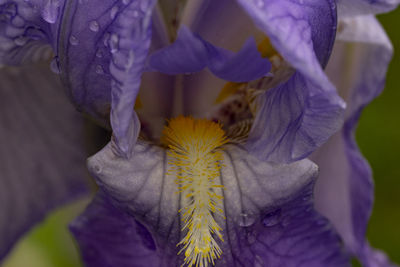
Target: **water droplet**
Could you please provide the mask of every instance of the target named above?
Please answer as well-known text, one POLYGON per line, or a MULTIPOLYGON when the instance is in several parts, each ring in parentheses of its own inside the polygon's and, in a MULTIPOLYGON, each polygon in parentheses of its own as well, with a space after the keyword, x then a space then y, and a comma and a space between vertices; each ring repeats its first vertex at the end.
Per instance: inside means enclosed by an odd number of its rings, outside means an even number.
POLYGON ((114 19, 115 18, 117 14, 119 9, 117 8, 119 7, 115 6, 111 9, 110 13, 111 19, 114 19))
POLYGON ((254 214, 248 213, 241 213, 239 217, 238 224, 243 227, 248 227, 254 224, 256 220, 256 216, 254 214))
POLYGON ((98 58, 102 58, 103 56, 103 52, 100 50, 99 49, 96 53, 96 57, 98 58))
POLYGON ((134 12, 133 10, 133 17, 137 18, 138 16, 139 18, 139 13, 136 9, 134 12))
POLYGON ((280 222, 281 218, 281 210, 279 209, 277 210, 276 210, 267 214, 263 220, 263 225, 266 227, 271 227, 276 225, 280 222))
POLYGON ((54 57, 50 64, 50 68, 52 71, 53 72, 57 74, 60 74, 61 72, 59 65, 59 61, 58 57, 54 57))
POLYGON ((100 27, 97 21, 91 21, 89 24, 89 29, 94 32, 98 32, 100 28, 100 27))
POLYGON ((69 39, 70 44, 75 46, 79 44, 79 41, 75 36, 71 35, 69 39))
POLYGON ((24 36, 21 36, 17 37, 15 40, 14 38, 14 43, 18 46, 22 46, 26 44, 29 39, 29 38, 24 36))
POLYGON ((104 36, 103 41, 104 46, 106 46, 107 47, 109 42, 110 36, 109 32, 108 34, 107 32, 104 36))
POLYGON ((59 0, 47 0, 47 1, 43 9, 41 14, 43 19, 47 22, 52 24, 56 22, 59 15, 59 8, 61 4, 61 1, 59 0))
POLYGON ((101 65, 96 65, 95 70, 96 73, 99 74, 104 74, 104 71, 101 65))
POLYGON ((92 168, 93 170, 96 174, 100 174, 102 171, 102 167, 100 165, 96 164, 94 164, 92 168))
POLYGON ((126 5, 128 5, 130 2, 130 0, 122 0, 122 3, 126 5))
POLYGON ((109 43, 110 52, 112 53, 116 53, 118 50, 119 36, 116 34, 112 34, 110 38, 109 43))

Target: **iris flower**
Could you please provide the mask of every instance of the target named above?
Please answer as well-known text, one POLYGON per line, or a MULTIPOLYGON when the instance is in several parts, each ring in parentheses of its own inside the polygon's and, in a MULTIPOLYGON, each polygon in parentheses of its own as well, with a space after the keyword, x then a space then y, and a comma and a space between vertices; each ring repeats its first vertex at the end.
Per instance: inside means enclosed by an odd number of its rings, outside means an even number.
POLYGON ((79 245, 86 266, 347 266, 354 255, 366 266, 391 266, 384 254, 371 248, 365 238, 366 227, 372 204, 371 174, 354 141, 354 129, 362 108, 382 90, 393 47, 373 15, 396 8, 398 1, 335 0, 220 0, 216 1, 142 0, 95 1, 87 0, 15 0, 0 2, 0 59, 2 64, 20 66, 3 68, 1 72, 1 108, 0 121, 2 125, 1 176, 0 256, 4 257, 16 240, 53 208, 88 191, 85 163, 87 155, 87 124, 62 95, 64 89, 76 108, 113 133, 111 141, 88 160, 88 168, 99 187, 92 204, 70 225, 79 245), (37 62, 52 55, 51 74, 46 64, 37 62))

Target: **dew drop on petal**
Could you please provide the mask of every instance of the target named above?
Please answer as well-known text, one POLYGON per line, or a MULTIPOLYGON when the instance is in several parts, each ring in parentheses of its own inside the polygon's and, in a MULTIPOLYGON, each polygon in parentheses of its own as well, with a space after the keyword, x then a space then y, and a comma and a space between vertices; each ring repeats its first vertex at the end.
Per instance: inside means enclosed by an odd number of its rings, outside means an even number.
POLYGON ((95 70, 96 73, 99 74, 104 74, 104 71, 101 65, 96 65, 95 70))
POLYGON ((70 44, 75 46, 79 44, 79 40, 74 36, 72 34, 69 39, 69 42, 70 44))
POLYGON ((14 43, 18 46, 22 46, 26 44, 29 39, 29 38, 24 36, 21 36, 17 37, 15 40, 14 38, 14 43))
POLYGON ((110 52, 112 53, 116 53, 118 50, 119 36, 116 34, 112 34, 110 38, 109 43, 110 52))
POLYGON ((54 57, 51 62, 50 64, 50 68, 53 73, 60 74, 61 72, 59 65, 59 62, 58 57, 54 57))
POLYGON ((97 21, 93 20, 95 21, 91 21, 89 24, 89 29, 94 32, 98 32, 100 28, 100 27, 97 21))
POLYGON ((238 224, 242 227, 248 227, 254 224, 256 220, 256 216, 254 214, 248 213, 241 213, 238 220, 238 224))
POLYGON ((266 227, 271 227, 276 225, 280 222, 281 218, 281 210, 279 209, 277 210, 276 210, 267 214, 263 220, 263 225, 266 227))
POLYGON ((103 56, 103 52, 100 50, 99 49, 96 53, 96 57, 98 58, 102 58, 103 56))
POLYGON ((61 4, 60 0, 47 0, 47 1, 43 9, 41 14, 43 19, 47 22, 52 24, 56 22, 59 15, 59 8, 61 4))
POLYGON ((111 19, 114 19, 116 16, 118 12, 118 8, 119 7, 115 6, 111 9, 110 13, 111 19))

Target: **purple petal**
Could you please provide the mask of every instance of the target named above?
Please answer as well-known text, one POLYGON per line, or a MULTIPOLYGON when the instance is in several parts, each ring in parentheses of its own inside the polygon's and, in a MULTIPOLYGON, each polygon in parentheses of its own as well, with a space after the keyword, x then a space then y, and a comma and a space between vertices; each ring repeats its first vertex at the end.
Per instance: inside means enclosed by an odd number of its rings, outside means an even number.
POLYGON ((72 97, 77 105, 94 116, 106 118, 109 112, 111 101, 111 124, 114 135, 115 149, 124 157, 130 157, 132 143, 135 142, 140 127, 139 122, 133 108, 139 88, 143 66, 150 45, 151 33, 151 16, 155 1, 142 0, 120 1, 105 0, 100 2, 92 1, 67 1, 63 11, 64 13, 59 44, 57 53, 59 57, 63 81, 71 91, 72 97))
POLYGON ((368 0, 337 0, 338 9, 338 13, 340 17, 348 17, 369 14, 375 14, 387 12, 396 8, 400 4, 400 0, 372 0, 374 1, 368 0))
POLYGON ((361 16, 356 18, 343 20, 341 24, 341 30, 338 34, 338 41, 333 52, 332 59, 327 68, 327 72, 338 88, 342 95, 348 102, 345 123, 342 131, 333 136, 328 143, 315 153, 312 157, 320 167, 321 173, 316 186, 316 208, 324 215, 329 218, 338 230, 350 251, 356 255, 365 266, 390 266, 379 254, 372 251, 365 239, 367 223, 371 212, 373 201, 373 187, 371 171, 369 165, 362 156, 355 141, 354 132, 362 109, 382 91, 384 84, 387 67, 392 55, 392 47, 384 31, 373 16, 361 16))
POLYGON ((149 69, 172 75, 187 73, 199 72, 206 67, 216 76, 225 80, 237 82, 244 82, 257 79, 267 74, 271 68, 271 64, 267 59, 263 59, 258 51, 255 41, 251 38, 246 42, 241 50, 237 53, 232 52, 215 46, 192 33, 189 29, 183 26, 180 30, 176 41, 171 45, 152 54, 149 60, 149 69))
POLYGON ((61 205, 87 193, 89 181, 85 164, 87 155, 84 128, 84 122, 79 113, 76 112, 63 93, 58 77, 51 72, 46 64, 36 64, 19 68, 3 68, 0 72, 0 99, 1 103, 0 122, 1 133, 0 168, 0 259, 2 259, 20 237, 34 225, 44 218, 48 212, 61 205))
POLYGON ((54 25, 50 24, 42 19, 40 10, 44 10, 45 2, 41 0, 28 1, 18 0, 16 1, 4 1, 0 6, 0 64, 17 65, 24 63, 35 62, 41 59, 48 58, 51 54, 50 46, 54 41, 50 33, 54 25))
POLYGON ((173 44, 153 53, 149 59, 150 69, 171 75, 174 75, 184 73, 198 72, 206 67, 208 60, 208 52, 204 42, 200 37, 196 36, 186 27, 182 27, 178 33, 177 39, 173 44))
POLYGON ((337 96, 335 89, 324 73, 322 68, 328 60, 334 39, 336 28, 336 17, 335 2, 330 0, 291 1, 287 0, 261 0, 255 1, 237 0, 253 19, 258 27, 266 33, 274 46, 280 53, 298 72, 289 81, 264 94, 261 100, 262 106, 250 133, 250 139, 247 145, 250 151, 262 159, 283 162, 290 162, 307 156, 339 129, 342 122, 342 111, 345 105, 341 98, 337 96), (284 122, 272 122, 266 119, 270 110, 274 111, 284 122))
POLYGON ((317 85, 309 84, 301 74, 297 73, 291 77, 289 81, 266 92, 260 97, 261 103, 246 145, 250 151, 259 157, 276 162, 290 162, 304 158, 313 152, 317 148, 327 141, 331 134, 341 127, 341 121, 337 119, 342 115, 342 107, 336 103, 341 101, 335 92, 326 93, 317 85))
POLYGON ((208 45, 207 47, 209 51, 209 58, 208 67, 213 74, 222 79, 235 82, 245 82, 258 79, 266 75, 271 70, 271 64, 267 59, 263 59, 258 51, 254 38, 249 38, 246 42, 243 47, 238 53, 234 54, 229 51, 208 45))
POLYGON ((144 226, 135 221, 133 217, 128 215, 112 204, 112 200, 100 191, 92 202, 87 208, 70 226, 71 231, 77 239, 85 266, 102 267, 108 267, 121 266, 128 267, 151 266, 159 266, 160 259, 155 250, 156 248, 151 236, 144 226))
MULTIPOLYGON (((311 194, 314 180, 317 173, 316 166, 306 159, 290 164, 273 164, 260 161, 246 152, 243 148, 231 145, 225 148, 223 166, 221 170, 220 183, 225 186, 223 192, 224 201, 223 208, 226 219, 215 217, 223 231, 225 242, 221 243, 223 251, 221 259, 217 261, 216 266, 233 266, 237 265, 260 266, 293 266, 301 262, 305 266, 346 266, 348 259, 342 248, 339 238, 327 221, 314 211, 311 194)), ((98 184, 118 205, 125 213, 118 218, 123 221, 126 216, 133 216, 149 230, 157 246, 157 253, 162 256, 161 266, 180 266, 183 262, 183 255, 177 255, 179 249, 176 245, 182 237, 179 212, 182 203, 173 177, 167 174, 169 160, 166 151, 159 147, 137 143, 133 158, 125 159, 116 156, 110 144, 90 159, 88 165, 98 184)), ((112 257, 113 252, 109 253, 105 249, 106 257, 112 257)))

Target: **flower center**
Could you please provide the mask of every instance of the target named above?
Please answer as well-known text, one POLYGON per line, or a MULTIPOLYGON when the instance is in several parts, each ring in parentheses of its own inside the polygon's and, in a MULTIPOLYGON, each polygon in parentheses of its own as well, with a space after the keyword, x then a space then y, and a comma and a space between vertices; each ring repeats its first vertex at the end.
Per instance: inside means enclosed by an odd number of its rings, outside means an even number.
POLYGON ((169 125, 164 128, 163 134, 164 142, 168 145, 169 149, 168 154, 172 158, 169 174, 173 173, 177 176, 175 181, 178 185, 178 191, 182 196, 184 205, 179 211, 182 215, 183 226, 181 230, 186 233, 185 237, 177 244, 183 246, 179 253, 185 250, 185 258, 184 262, 189 266, 195 266, 206 267, 209 263, 213 264, 216 259, 220 257, 222 251, 214 237, 216 236, 223 242, 222 229, 217 223, 214 218, 214 214, 218 214, 223 217, 223 211, 220 207, 222 203, 222 193, 223 186, 217 183, 216 178, 219 177, 222 159, 221 146, 225 144, 228 140, 220 124, 203 119, 196 119, 180 116, 169 121, 169 125))

